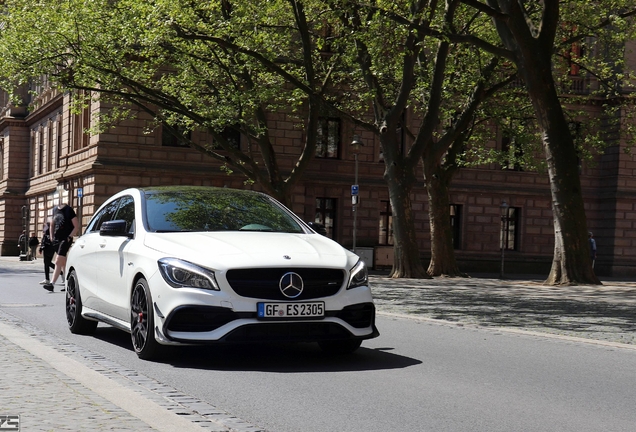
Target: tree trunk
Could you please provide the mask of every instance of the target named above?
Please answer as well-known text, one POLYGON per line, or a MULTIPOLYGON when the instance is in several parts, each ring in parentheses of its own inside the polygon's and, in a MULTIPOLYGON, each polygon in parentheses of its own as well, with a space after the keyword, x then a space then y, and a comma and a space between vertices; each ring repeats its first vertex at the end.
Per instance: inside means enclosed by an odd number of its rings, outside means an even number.
POLYGON ((541 62, 536 57, 530 62, 526 61, 524 76, 542 134, 542 138, 548 169, 551 191, 554 222, 555 244, 552 267, 545 284, 601 284, 594 272, 589 250, 587 225, 578 167, 578 160, 573 140, 556 91, 549 60, 541 62))
POLYGON ((453 235, 450 223, 450 213, 449 190, 452 173, 448 172, 439 164, 429 164, 425 162, 425 181, 428 194, 429 206, 429 214, 431 241, 431 258, 427 272, 429 276, 448 276, 453 277, 466 275, 460 272, 456 259, 453 244, 453 235))
POLYGON ((412 210, 411 195, 412 189, 415 182, 415 174, 406 170, 397 162, 385 159, 386 166, 385 177, 388 187, 393 216, 394 254, 394 262, 390 278, 430 278, 422 265, 417 238, 414 218, 412 210))
POLYGON ((542 141, 547 163, 551 191, 555 238, 555 244, 552 268, 545 284, 601 284, 594 272, 589 250, 587 225, 578 167, 578 160, 573 140, 557 93, 552 70, 552 59, 555 35, 559 20, 560 1, 556 0, 543 0, 544 13, 539 26, 531 28, 523 7, 523 3, 513 0, 488 0, 489 4, 506 15, 506 20, 495 18, 495 25, 503 43, 513 54, 517 68, 524 80, 530 97, 542 136, 542 141))

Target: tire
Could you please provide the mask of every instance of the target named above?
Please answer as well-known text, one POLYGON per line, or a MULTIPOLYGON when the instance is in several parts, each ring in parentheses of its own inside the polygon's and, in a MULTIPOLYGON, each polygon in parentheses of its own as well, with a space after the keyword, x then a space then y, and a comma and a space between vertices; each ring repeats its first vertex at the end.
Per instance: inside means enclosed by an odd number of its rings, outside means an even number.
POLYGON ((328 354, 341 355, 353 353, 355 351, 361 346, 362 340, 360 339, 349 339, 345 340, 325 341, 318 342, 318 343, 323 352, 328 354))
POLYGON ((136 283, 131 296, 131 336, 133 348, 140 359, 149 360, 156 358, 159 354, 161 346, 155 339, 154 324, 154 318, 152 304, 152 299, 147 281, 141 277, 136 283))
POLYGON ((65 306, 68 325, 72 334, 82 334, 86 335, 94 333, 98 325, 97 321, 88 320, 82 316, 82 304, 78 279, 75 271, 71 271, 67 281, 65 306))

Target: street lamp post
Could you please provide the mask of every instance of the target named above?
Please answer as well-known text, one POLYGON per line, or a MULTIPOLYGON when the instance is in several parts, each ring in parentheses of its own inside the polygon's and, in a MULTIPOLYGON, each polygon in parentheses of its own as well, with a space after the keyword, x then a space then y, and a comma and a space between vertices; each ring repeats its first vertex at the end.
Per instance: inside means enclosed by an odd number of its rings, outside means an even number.
POLYGON ((361 146, 363 145, 358 136, 359 135, 354 135, 351 144, 353 151, 355 163, 355 171, 354 184, 351 189, 352 197, 353 226, 353 252, 356 253, 356 246, 357 224, 357 206, 359 202, 358 171, 358 156, 361 146))
POLYGON ((501 217, 501 226, 502 224, 501 233, 500 245, 501 251, 501 258, 500 279, 504 279, 504 263, 505 259, 506 237, 506 231, 508 219, 508 210, 509 206, 504 199, 500 205, 501 217))

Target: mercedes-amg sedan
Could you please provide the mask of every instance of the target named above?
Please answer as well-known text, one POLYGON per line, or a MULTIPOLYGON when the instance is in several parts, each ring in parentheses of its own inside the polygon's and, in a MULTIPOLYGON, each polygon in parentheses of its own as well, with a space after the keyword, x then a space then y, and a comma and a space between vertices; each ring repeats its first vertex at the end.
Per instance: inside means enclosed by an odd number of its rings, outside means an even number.
POLYGON ((326 351, 344 353, 355 351, 362 341, 379 335, 375 325, 375 310, 364 262, 334 241, 317 233, 279 202, 262 193, 224 188, 175 186, 124 190, 107 200, 97 211, 84 232, 76 241, 68 255, 66 271, 66 314, 71 333, 88 334, 94 332, 99 321, 130 332, 134 350, 141 359, 152 359, 166 345, 217 343, 316 342, 326 351))

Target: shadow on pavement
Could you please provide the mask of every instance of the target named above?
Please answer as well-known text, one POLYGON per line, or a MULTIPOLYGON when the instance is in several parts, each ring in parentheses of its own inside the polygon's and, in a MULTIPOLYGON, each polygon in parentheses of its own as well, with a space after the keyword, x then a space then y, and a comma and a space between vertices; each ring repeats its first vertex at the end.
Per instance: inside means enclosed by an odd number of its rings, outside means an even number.
POLYGON ((391 280, 376 279, 373 289, 375 302, 379 311, 492 327, 507 327, 606 340, 624 343, 636 343, 636 339, 633 335, 636 331, 636 287, 630 285, 618 286, 580 286, 554 287, 531 281, 525 282, 470 279, 466 280, 444 279, 429 281, 412 280, 395 282, 391 280))
MULTIPOLYGON (((350 355, 329 355, 322 352, 317 344, 307 343, 288 344, 280 343, 265 344, 209 345, 195 346, 165 347, 164 354, 157 361, 181 368, 230 371, 256 371, 280 373, 333 372, 396 369, 413 366, 421 363, 421 361, 403 356, 390 353, 391 348, 367 349, 363 341, 362 347, 350 355)), ((93 337, 129 350, 131 356, 136 356, 133 351, 129 334, 113 328, 99 326, 93 337)))

